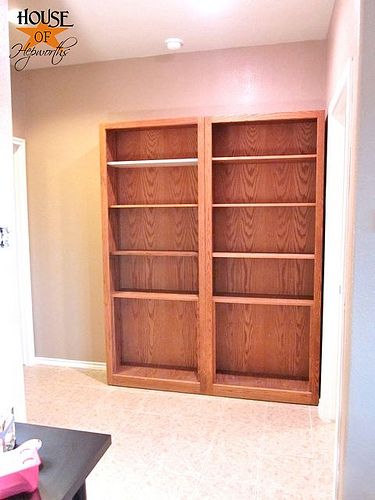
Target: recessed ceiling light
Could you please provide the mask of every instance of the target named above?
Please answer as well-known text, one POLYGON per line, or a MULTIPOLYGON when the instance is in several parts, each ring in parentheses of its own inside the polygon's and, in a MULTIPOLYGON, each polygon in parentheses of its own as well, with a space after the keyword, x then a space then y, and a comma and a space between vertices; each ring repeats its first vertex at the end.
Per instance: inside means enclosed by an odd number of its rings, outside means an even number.
POLYGON ((165 41, 165 43, 168 49, 171 50, 176 50, 180 49, 183 45, 183 40, 179 38, 167 38, 165 41))
POLYGON ((12 23, 13 24, 18 24, 18 14, 20 10, 21 9, 12 9, 8 11, 8 22, 12 23))

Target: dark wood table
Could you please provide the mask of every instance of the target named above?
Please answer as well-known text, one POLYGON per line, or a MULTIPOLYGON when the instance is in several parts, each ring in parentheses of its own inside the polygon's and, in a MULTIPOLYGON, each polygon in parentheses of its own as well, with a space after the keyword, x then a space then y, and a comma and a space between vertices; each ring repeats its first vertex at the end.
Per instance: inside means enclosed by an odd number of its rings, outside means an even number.
POLYGON ((30 439, 37 438, 42 439, 42 448, 38 451, 42 462, 39 477, 39 489, 31 494, 23 494, 10 497, 14 500, 86 500, 85 480, 111 444, 111 435, 28 424, 16 423, 16 430, 17 446, 30 439))

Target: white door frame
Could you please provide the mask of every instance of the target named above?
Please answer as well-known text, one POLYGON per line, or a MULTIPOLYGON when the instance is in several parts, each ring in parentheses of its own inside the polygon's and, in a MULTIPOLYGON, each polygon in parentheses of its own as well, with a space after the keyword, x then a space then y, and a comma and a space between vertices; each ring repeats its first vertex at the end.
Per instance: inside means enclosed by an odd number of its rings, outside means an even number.
POLYGON ((17 275, 20 316, 21 322, 21 337, 23 356, 23 362, 26 366, 34 364, 35 354, 32 303, 31 275, 30 266, 30 256, 27 191, 26 150, 25 140, 14 136, 13 141, 14 186, 15 198, 15 230, 17 258, 17 275))
MULTIPOLYGON (((348 278, 350 267, 348 260, 350 254, 349 247, 350 242, 348 236, 350 213, 351 144, 353 133, 353 60, 349 59, 342 77, 329 104, 328 111, 327 171, 335 167, 334 149, 335 147, 334 136, 340 126, 335 114, 342 98, 345 97, 345 117, 344 146, 341 159, 342 171, 337 173, 342 175, 342 181, 335 184, 333 179, 327 184, 326 197, 330 197, 330 201, 338 199, 341 207, 341 219, 335 221, 341 228, 338 244, 342 243, 336 256, 340 264, 335 268, 339 275, 335 280, 326 263, 324 279, 323 312, 322 372, 321 377, 321 395, 319 403, 319 415, 322 420, 329 421, 336 421, 334 452, 334 471, 333 498, 338 498, 340 451, 339 447, 341 426, 340 412, 342 395, 343 367, 345 335, 346 330, 345 315, 350 285, 348 278), (330 125, 332 130, 330 140, 330 125), (337 284, 340 289, 334 289, 337 284)), ((325 250, 332 250, 333 241, 327 241, 326 233, 325 250)))
MULTIPOLYGON (((338 182, 336 186, 327 184, 327 199, 342 197, 342 215, 341 220, 336 220, 342 231, 341 240, 342 244, 337 255, 339 262, 339 279, 341 290, 333 290, 328 287, 330 269, 325 268, 324 279, 325 285, 323 297, 323 329, 322 362, 321 395, 319 405, 319 416, 326 421, 338 421, 338 413, 340 406, 340 385, 342 372, 344 323, 346 299, 346 276, 347 272, 346 265, 348 240, 347 240, 349 213, 349 196, 350 174, 351 151, 353 91, 352 84, 352 60, 348 60, 347 64, 343 75, 330 102, 328 112, 327 170, 334 167, 334 158, 332 161, 332 150, 334 146, 330 141, 330 122, 332 133, 335 126, 335 112, 342 96, 346 97, 345 116, 345 135, 343 156, 342 183, 338 182), (330 305, 336 300, 340 303, 335 312, 331 310, 330 305), (330 330, 328 318, 337 326, 337 331, 330 330), (341 295, 337 299, 337 294, 341 295)), ((328 242, 326 236, 326 250, 333 241, 328 242)))

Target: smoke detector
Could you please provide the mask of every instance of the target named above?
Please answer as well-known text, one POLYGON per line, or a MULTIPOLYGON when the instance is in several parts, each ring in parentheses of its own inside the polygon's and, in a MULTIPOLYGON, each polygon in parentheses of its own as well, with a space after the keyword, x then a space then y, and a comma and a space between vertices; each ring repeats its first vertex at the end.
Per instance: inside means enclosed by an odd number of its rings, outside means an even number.
POLYGON ((180 49, 183 45, 183 40, 179 38, 167 38, 165 41, 165 43, 168 49, 171 50, 176 50, 180 49))

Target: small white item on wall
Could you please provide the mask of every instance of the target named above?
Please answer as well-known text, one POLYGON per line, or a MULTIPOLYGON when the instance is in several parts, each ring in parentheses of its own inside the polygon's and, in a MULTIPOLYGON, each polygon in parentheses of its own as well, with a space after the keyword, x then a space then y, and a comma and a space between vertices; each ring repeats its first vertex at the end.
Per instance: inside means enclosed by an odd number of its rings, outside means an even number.
POLYGON ((15 429, 14 410, 13 408, 5 409, 0 409, 0 453, 12 450, 15 446, 16 440, 15 429))
POLYGON ((10 247, 9 246, 9 228, 7 227, 0 227, 0 248, 10 247))

